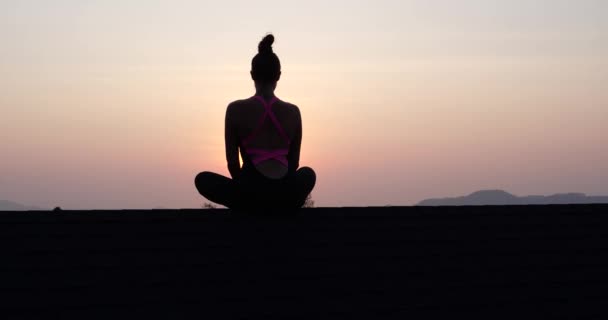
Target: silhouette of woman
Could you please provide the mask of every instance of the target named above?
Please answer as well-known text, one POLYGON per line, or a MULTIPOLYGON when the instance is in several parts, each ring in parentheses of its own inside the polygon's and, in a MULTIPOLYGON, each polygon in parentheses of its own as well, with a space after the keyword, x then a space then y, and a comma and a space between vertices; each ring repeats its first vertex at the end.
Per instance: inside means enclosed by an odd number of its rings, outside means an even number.
POLYGON ((195 179, 195 185, 201 195, 213 202, 235 209, 260 208, 300 208, 304 203, 306 198, 314 187, 316 180, 316 173, 309 167, 299 168, 300 152, 302 137, 302 122, 299 108, 295 105, 278 99, 274 94, 281 72, 280 60, 271 47, 275 37, 268 33, 258 45, 258 53, 252 60, 250 73, 255 84, 256 94, 248 99, 234 101, 228 105, 225 117, 225 144, 227 164, 232 179, 212 172, 200 172, 195 179), (242 169, 239 160, 239 149, 243 163, 242 169))

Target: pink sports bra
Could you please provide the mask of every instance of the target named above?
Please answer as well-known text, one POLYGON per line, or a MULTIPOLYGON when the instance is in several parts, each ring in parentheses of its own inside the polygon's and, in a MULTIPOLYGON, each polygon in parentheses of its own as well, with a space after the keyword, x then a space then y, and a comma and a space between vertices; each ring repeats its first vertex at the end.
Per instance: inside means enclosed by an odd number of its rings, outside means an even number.
POLYGON ((283 128, 272 111, 272 106, 279 98, 273 97, 268 103, 260 96, 251 97, 259 101, 263 104, 265 110, 256 127, 249 136, 242 140, 241 147, 249 156, 254 165, 256 165, 266 160, 273 159, 277 160, 285 166, 288 166, 287 156, 289 151, 290 140, 283 128), (270 118, 280 135, 286 140, 287 147, 283 148, 268 149, 252 148, 248 146, 250 141, 257 136, 263 124, 267 118, 270 118))

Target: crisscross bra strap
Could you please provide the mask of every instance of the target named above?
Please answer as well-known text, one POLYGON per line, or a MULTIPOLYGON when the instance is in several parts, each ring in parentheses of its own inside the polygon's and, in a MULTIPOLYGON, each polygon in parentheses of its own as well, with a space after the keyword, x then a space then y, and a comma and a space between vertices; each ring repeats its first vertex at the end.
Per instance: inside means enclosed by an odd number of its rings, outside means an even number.
POLYGON ((276 149, 270 150, 254 148, 246 148, 246 152, 250 155, 251 159, 254 164, 257 164, 266 160, 274 159, 280 162, 285 166, 289 166, 288 165, 287 157, 289 149, 276 149))
POLYGON ((250 141, 258 135, 264 123, 268 117, 289 147, 290 140, 280 123, 272 111, 272 106, 279 98, 273 97, 268 103, 260 96, 254 96, 253 98, 261 102, 264 107, 264 113, 260 118, 256 127, 249 136, 242 140, 242 145, 244 149, 251 157, 253 163, 256 164, 266 160, 273 159, 277 160, 287 166, 287 160, 288 148, 279 148, 270 150, 255 148, 251 148, 247 147, 250 141))
POLYGON ((283 128, 272 111, 272 106, 279 98, 273 97, 268 103, 260 96, 254 96, 253 98, 259 101, 263 104, 265 110, 263 114, 260 118, 256 127, 248 137, 243 140, 243 146, 247 145, 254 137, 258 135, 261 128, 267 117, 270 119, 278 131, 280 135, 284 138, 288 145, 290 144, 290 140, 283 128))

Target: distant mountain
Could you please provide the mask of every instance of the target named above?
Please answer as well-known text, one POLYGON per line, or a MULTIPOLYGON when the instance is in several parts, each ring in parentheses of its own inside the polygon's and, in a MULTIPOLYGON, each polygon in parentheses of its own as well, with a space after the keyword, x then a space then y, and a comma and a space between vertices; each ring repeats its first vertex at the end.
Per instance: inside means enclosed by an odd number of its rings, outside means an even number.
POLYGON ((46 210, 44 209, 39 207, 23 205, 12 201, 4 200, 0 200, 0 211, 17 211, 38 210, 46 210))
POLYGON ((416 205, 421 206, 449 206, 472 205, 532 205, 555 204, 578 204, 601 203, 608 203, 608 196, 588 196, 583 193, 572 193, 556 194, 548 196, 537 195, 523 196, 522 197, 514 195, 502 190, 481 190, 465 196, 450 198, 435 198, 423 200, 416 205))

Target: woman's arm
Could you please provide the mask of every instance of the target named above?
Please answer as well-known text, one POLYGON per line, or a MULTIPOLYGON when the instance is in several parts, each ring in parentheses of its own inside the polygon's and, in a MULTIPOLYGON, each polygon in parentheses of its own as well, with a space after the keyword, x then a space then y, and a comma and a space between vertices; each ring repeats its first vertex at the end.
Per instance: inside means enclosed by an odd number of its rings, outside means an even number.
POLYGON ((240 164, 238 152, 238 135, 236 131, 236 127, 234 124, 234 104, 229 104, 226 111, 225 120, 225 143, 226 157, 228 169, 231 176, 234 180, 240 173, 240 164))
POLYGON ((294 172, 299 168, 300 152, 301 148, 302 136, 302 121, 300 111, 296 106, 296 114, 297 120, 296 118, 297 124, 296 131, 295 135, 291 141, 290 148, 288 156, 289 171, 294 172))

